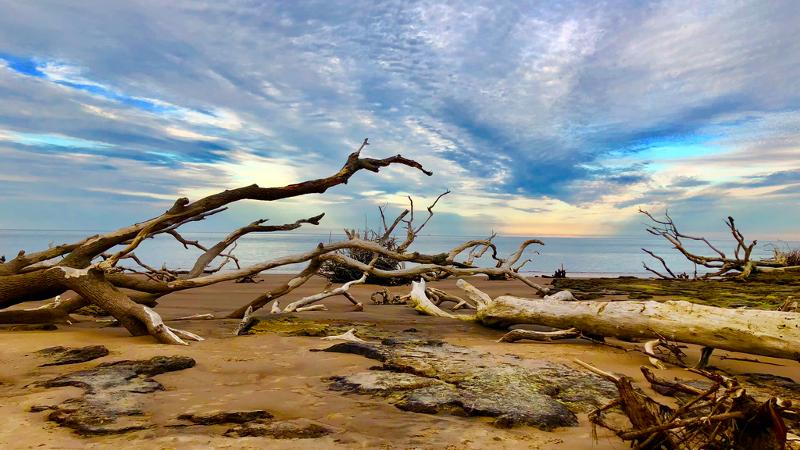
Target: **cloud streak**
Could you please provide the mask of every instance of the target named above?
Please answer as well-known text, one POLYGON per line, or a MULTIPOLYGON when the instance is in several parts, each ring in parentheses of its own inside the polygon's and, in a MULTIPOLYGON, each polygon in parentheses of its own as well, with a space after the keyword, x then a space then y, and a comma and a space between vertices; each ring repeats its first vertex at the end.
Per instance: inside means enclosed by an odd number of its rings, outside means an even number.
MULTIPOLYGON (((134 199, 155 210, 168 196, 193 195, 246 183, 277 184, 332 172, 365 135, 371 137, 375 154, 401 153, 420 160, 436 172, 434 180, 392 169, 380 177, 359 176, 338 196, 361 213, 383 200, 400 206, 406 193, 430 197, 447 187, 461 193, 446 212, 463 221, 462 230, 493 228, 506 232, 584 234, 625 232, 636 219, 636 206, 684 208, 713 224, 720 209, 758 224, 765 233, 792 233, 786 224, 771 225, 753 215, 762 213, 752 200, 764 195, 789 204, 799 199, 795 183, 781 177, 800 169, 800 42, 793 38, 800 13, 797 2, 614 2, 612 7, 579 0, 564 3, 396 1, 372 2, 100 2, 38 4, 0 1, 4 14, 0 22, 0 144, 15 156, 3 162, 0 177, 15 197, 5 202, 11 207, 50 195, 66 197, 59 185, 99 164, 115 168, 113 181, 99 181, 69 195, 103 199, 116 189, 122 202, 134 199), (45 171, 43 159, 68 160, 62 171, 45 171), (24 187, 37 178, 36 191, 26 195, 24 187)), ((39 214, 0 219, 0 226, 29 226, 39 214)), ((105 228, 141 218, 125 213, 101 220, 105 228)), ((330 216, 332 227, 351 226, 346 216, 330 216)), ((242 208, 241 215, 268 213, 259 205, 242 208)))

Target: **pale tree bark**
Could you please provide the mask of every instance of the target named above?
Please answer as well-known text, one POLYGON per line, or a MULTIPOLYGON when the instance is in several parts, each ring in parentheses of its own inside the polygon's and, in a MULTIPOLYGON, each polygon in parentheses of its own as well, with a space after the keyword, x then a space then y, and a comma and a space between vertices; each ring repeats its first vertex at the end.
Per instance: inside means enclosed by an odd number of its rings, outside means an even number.
MULTIPOLYGON (((135 302, 118 288, 128 288, 139 292, 159 295, 230 279, 229 274, 202 275, 210 262, 243 235, 250 232, 274 231, 287 228, 263 226, 260 220, 233 233, 216 245, 206 250, 186 276, 176 278, 174 270, 155 270, 130 255, 145 240, 158 234, 169 233, 187 247, 189 243, 176 230, 179 226, 223 211, 228 204, 242 200, 271 201, 315 193, 322 193, 334 186, 346 183, 356 173, 362 170, 377 172, 382 168, 396 164, 412 167, 428 175, 433 175, 417 162, 398 155, 384 159, 362 158, 361 153, 368 143, 366 139, 359 149, 350 155, 342 168, 332 176, 279 187, 261 187, 255 184, 214 194, 193 202, 185 198, 178 199, 170 209, 157 217, 108 233, 92 236, 71 244, 65 244, 35 253, 21 252, 10 261, 0 260, 0 309, 28 301, 44 300, 74 289, 87 303, 101 307, 112 315, 134 335, 151 334, 162 342, 181 343, 191 335, 165 326, 157 314, 148 308, 135 302), (145 276, 121 273, 118 263, 125 259, 131 259, 146 269, 145 276)), ((16 315, 22 319, 32 319, 32 312, 7 311, 7 319, 16 315)), ((251 275, 267 269, 256 266, 236 273, 251 275)), ((290 224, 288 230, 303 223, 318 223, 320 216, 290 224)), ((76 299, 67 306, 77 308, 84 305, 76 299)), ((58 307, 39 315, 54 315, 58 307)))
MULTIPOLYGON (((458 316, 459 320, 475 320, 490 327, 505 327, 522 324, 540 325, 565 330, 577 329, 583 334, 610 337, 661 339, 700 345, 706 348, 716 348, 771 357, 800 360, 800 313, 779 311, 729 309, 677 301, 656 302, 652 301, 568 301, 501 296, 491 300, 464 280, 459 280, 459 286, 467 289, 479 305, 475 316, 458 316)), ((429 311, 423 291, 412 289, 412 296, 416 296, 416 305, 427 305, 416 310, 432 315, 443 316, 435 311, 429 311)), ((650 345, 648 356, 655 356, 652 352, 654 345, 650 345)))
MULTIPOLYGON (((756 260, 752 258, 752 253, 757 243, 756 239, 748 243, 737 226, 733 217, 729 216, 724 222, 736 244, 732 253, 727 254, 704 237, 689 235, 679 230, 677 225, 667 211, 663 219, 658 219, 649 212, 642 209, 638 210, 650 220, 650 224, 646 227, 646 231, 652 235, 661 237, 668 242, 689 261, 695 265, 694 278, 698 277, 696 267, 701 266, 711 270, 699 277, 704 278, 728 276, 733 275, 741 279, 746 279, 757 270, 772 270, 788 265, 774 260, 756 260), (703 255, 690 251, 686 246, 685 242, 702 242, 712 255, 703 255)), ((664 259, 650 250, 642 248, 642 251, 658 261, 662 268, 655 269, 642 262, 644 269, 662 279, 687 279, 691 277, 685 272, 678 272, 669 267, 664 259)))
MULTIPOLYGON (((183 237, 178 230, 184 224, 201 220, 224 211, 230 203, 242 200, 270 201, 323 192, 331 187, 345 183, 360 170, 376 172, 391 165, 404 165, 432 175, 417 162, 398 155, 384 159, 362 158, 360 154, 367 144, 366 139, 361 147, 349 156, 343 167, 332 176, 285 186, 265 188, 255 185, 225 191, 191 202, 185 198, 178 199, 166 212, 154 218, 108 233, 92 236, 77 242, 30 254, 21 252, 11 261, 0 260, 0 308, 4 309, 27 301, 44 300, 71 290, 78 295, 60 304, 38 309, 0 311, 0 321, 68 320, 69 313, 89 304, 100 307, 114 317, 134 336, 150 334, 163 343, 182 344, 201 337, 166 325, 158 314, 149 307, 160 297, 170 293, 253 276, 262 272, 292 264, 307 263, 307 268, 286 283, 273 289, 230 315, 241 318, 249 309, 251 313, 297 288, 318 272, 320 265, 326 261, 335 261, 360 271, 364 276, 391 277, 420 276, 435 279, 449 276, 486 275, 519 279, 541 293, 546 293, 547 289, 520 275, 514 266, 530 244, 543 244, 537 240, 524 241, 517 251, 505 259, 498 258, 495 245, 485 240, 468 241, 446 253, 430 255, 408 251, 408 247, 433 215, 433 207, 447 192, 438 196, 428 209, 428 216, 420 226, 413 223, 413 206, 399 215, 390 227, 384 220, 385 236, 389 236, 400 223, 406 224, 406 240, 395 250, 386 249, 380 243, 353 238, 346 241, 319 245, 311 250, 242 267, 232 252, 239 238, 249 233, 291 230, 306 224, 318 224, 323 214, 283 225, 267 226, 262 219, 236 230, 214 245, 207 247, 183 237), (188 272, 150 266, 136 255, 135 250, 147 240, 158 235, 169 235, 186 248, 198 248, 202 253, 188 272), (417 265, 399 270, 381 270, 373 264, 380 256, 417 265), (365 264, 340 253, 354 247, 374 254, 372 262, 365 264), (496 267, 482 268, 471 265, 475 255, 486 253, 491 248, 496 267), (236 269, 221 271, 230 260, 236 264, 236 269), (468 263, 455 260, 464 252, 468 252, 468 263), (133 262, 138 268, 120 266, 121 261, 133 262), (209 268, 212 262, 222 257, 222 262, 216 268, 209 268)), ((360 306, 348 291, 352 283, 290 305, 289 310, 307 308, 318 299, 340 294, 360 306)), ((281 310, 275 301, 273 309, 281 310)))

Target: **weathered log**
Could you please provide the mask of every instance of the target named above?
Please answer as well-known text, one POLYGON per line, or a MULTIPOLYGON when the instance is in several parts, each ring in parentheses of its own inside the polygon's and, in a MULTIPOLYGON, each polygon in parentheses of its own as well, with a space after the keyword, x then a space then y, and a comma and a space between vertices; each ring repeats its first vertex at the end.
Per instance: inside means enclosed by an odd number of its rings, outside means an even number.
POLYGON ((800 313, 776 311, 728 309, 677 301, 658 302, 652 301, 628 301, 606 302, 529 299, 510 296, 501 296, 478 308, 477 319, 484 324, 492 326, 508 326, 516 324, 535 324, 564 329, 576 328, 585 333, 611 337, 667 338, 675 341, 740 352, 787 359, 800 360, 800 313))
POLYGON ((550 342, 556 340, 578 338, 582 334, 579 330, 572 328, 567 330, 547 331, 540 331, 520 329, 512 330, 501 337, 497 342, 515 342, 521 340, 533 340, 543 342, 550 342))

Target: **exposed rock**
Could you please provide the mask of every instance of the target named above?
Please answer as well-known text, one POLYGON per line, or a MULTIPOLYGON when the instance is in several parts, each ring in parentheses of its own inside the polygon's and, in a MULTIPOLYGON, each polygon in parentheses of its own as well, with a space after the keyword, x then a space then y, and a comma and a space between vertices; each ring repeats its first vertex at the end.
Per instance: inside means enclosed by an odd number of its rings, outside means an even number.
POLYGON ((318 438, 332 433, 334 431, 329 428, 314 422, 304 419, 282 421, 263 424, 255 423, 250 423, 233 428, 227 431, 225 435, 231 437, 262 436, 278 439, 303 439, 318 438))
POLYGON ((362 394, 378 394, 388 396, 394 392, 415 389, 419 389, 435 385, 446 385, 448 384, 434 378, 422 377, 412 374, 383 371, 366 371, 347 376, 333 376, 328 379, 333 383, 329 386, 333 390, 339 391, 354 392, 362 394))
POLYGON ((109 351, 104 345, 94 345, 77 348, 71 348, 58 346, 46 348, 35 352, 44 357, 52 358, 51 362, 43 364, 39 367, 72 364, 85 362, 109 355, 109 351))
POLYGON ((487 354, 437 341, 385 339, 381 344, 347 342, 334 345, 324 351, 357 354, 383 362, 382 370, 363 372, 348 376, 330 377, 331 389, 357 393, 383 396, 400 409, 424 413, 445 413, 457 415, 494 417, 496 426, 531 425, 547 430, 562 426, 578 425, 575 413, 586 412, 618 396, 613 384, 593 374, 557 363, 515 359, 511 357, 487 354))
POLYGON ((312 320, 299 318, 295 316, 291 316, 270 317, 260 318, 258 323, 252 326, 249 334, 272 333, 276 333, 287 336, 302 336, 323 337, 337 335, 344 333, 351 329, 355 328, 359 336, 381 339, 388 336, 388 334, 376 330, 374 324, 363 323, 359 323, 337 320, 312 320))
POLYGON ((71 373, 40 383, 45 387, 76 386, 84 389, 84 394, 80 397, 67 400, 61 404, 52 406, 48 419, 86 435, 120 433, 148 428, 152 426, 145 414, 140 408, 137 399, 138 395, 165 389, 162 385, 150 377, 163 373, 194 367, 195 362, 192 358, 181 356, 158 356, 147 360, 130 361, 126 360, 101 364, 91 369, 71 373))
POLYGON ((773 387, 792 392, 796 395, 800 395, 800 383, 795 382, 793 379, 786 377, 763 373, 748 373, 741 376, 746 382, 751 383, 757 386, 768 388, 773 387))
POLYGON ((274 415, 264 410, 253 410, 251 411, 233 411, 231 412, 221 411, 203 414, 183 414, 178 416, 178 419, 190 421, 199 425, 210 425, 234 423, 235 424, 241 424, 254 421, 270 420, 274 415))

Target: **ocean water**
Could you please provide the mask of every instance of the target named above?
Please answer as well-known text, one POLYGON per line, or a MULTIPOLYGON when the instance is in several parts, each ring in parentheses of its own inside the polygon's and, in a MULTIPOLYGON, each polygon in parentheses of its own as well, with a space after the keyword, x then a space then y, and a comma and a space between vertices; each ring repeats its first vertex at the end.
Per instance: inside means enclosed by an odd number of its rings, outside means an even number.
MULTIPOLYGON (((522 271, 537 274, 549 275, 562 265, 571 276, 651 276, 642 267, 642 262, 646 260, 651 267, 660 267, 659 263, 642 252, 642 247, 652 250, 664 258, 673 270, 693 273, 694 267, 665 241, 643 232, 642 235, 607 237, 537 237, 545 242, 545 246, 531 245, 521 260, 532 258, 522 271)), ((345 235, 296 233, 251 234, 241 238, 235 252, 243 266, 287 255, 308 251, 321 242, 343 240, 345 235)), ((12 259, 20 249, 32 252, 56 245, 77 241, 96 232, 88 231, 54 231, 0 230, 0 254, 12 259)), ((144 261, 155 268, 165 264, 170 268, 189 269, 201 251, 193 248, 186 250, 171 237, 162 235, 146 241, 134 252, 144 261)), ((446 251, 466 240, 486 238, 483 236, 456 236, 424 235, 418 237, 410 249, 426 253, 446 251)), ((495 240, 500 256, 506 256, 517 249, 521 241, 532 237, 520 236, 499 236, 495 240)), ((181 233, 185 238, 195 240, 209 246, 222 239, 226 233, 201 232, 181 233)), ((800 242, 766 242, 760 242, 754 253, 757 258, 771 255, 772 245, 800 247, 800 242)), ((711 241, 725 252, 735 247, 730 238, 711 241)), ((293 273, 301 270, 302 265, 289 265, 271 272, 293 273)), ((710 254, 695 243, 690 248, 710 254)), ((491 264, 491 260, 485 256, 478 263, 491 264)))

